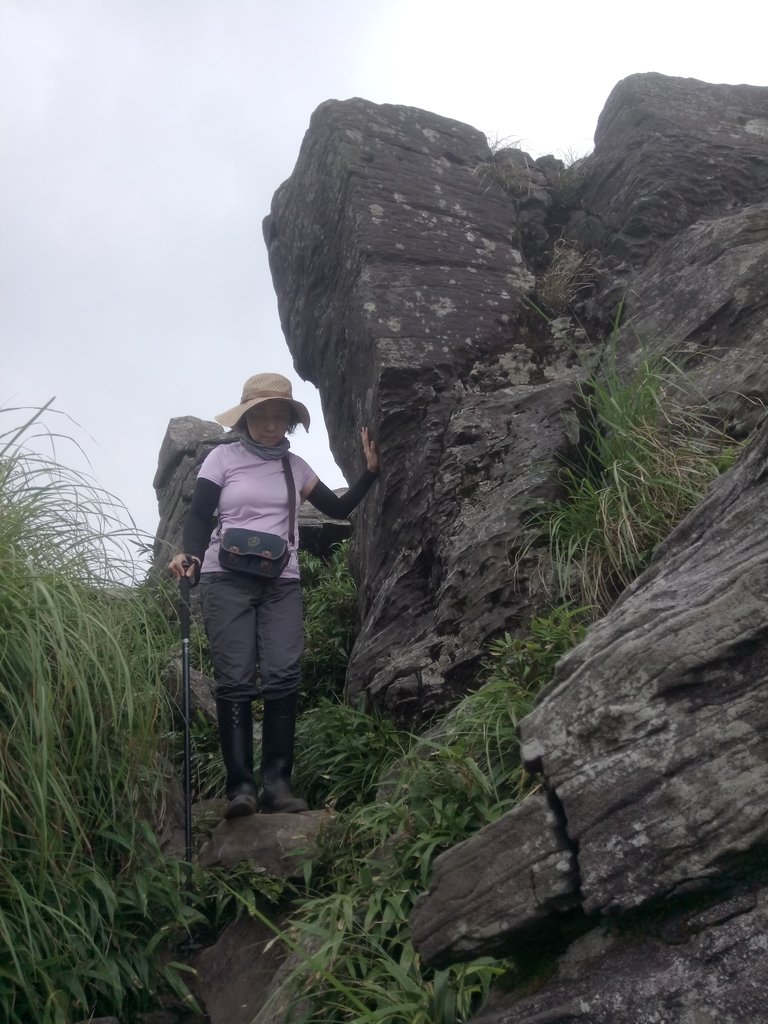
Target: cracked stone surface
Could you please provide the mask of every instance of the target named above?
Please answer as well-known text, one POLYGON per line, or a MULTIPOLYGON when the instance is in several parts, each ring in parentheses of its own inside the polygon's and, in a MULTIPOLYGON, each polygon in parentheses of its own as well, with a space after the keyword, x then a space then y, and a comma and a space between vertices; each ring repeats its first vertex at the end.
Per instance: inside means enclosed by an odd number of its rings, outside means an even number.
POLYGON ((420 897, 410 918, 414 944, 427 965, 437 967, 486 955, 509 953, 544 935, 552 913, 561 913, 579 904, 578 878, 573 853, 544 794, 539 792, 436 859, 429 891, 420 897))
POLYGON ((677 914, 667 924, 668 935, 641 934, 637 929, 624 934, 601 926, 574 942, 558 963, 553 975, 545 979, 536 993, 517 997, 497 992, 479 1014, 471 1018, 472 1024, 641 1024, 756 1024, 765 1020, 765 995, 768 990, 768 902, 764 888, 714 906, 704 915, 677 914))

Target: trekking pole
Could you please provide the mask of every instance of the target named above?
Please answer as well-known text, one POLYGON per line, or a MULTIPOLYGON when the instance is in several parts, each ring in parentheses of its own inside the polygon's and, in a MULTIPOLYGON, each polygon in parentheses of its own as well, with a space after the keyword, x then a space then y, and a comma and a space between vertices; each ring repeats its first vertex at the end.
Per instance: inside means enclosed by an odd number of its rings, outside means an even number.
POLYGON ((187 888, 191 889, 192 875, 192 792, 191 769, 191 734, 190 730, 191 708, 190 683, 190 579, 185 575, 179 578, 179 612, 182 654, 182 714, 184 726, 184 787, 185 857, 187 864, 187 888))

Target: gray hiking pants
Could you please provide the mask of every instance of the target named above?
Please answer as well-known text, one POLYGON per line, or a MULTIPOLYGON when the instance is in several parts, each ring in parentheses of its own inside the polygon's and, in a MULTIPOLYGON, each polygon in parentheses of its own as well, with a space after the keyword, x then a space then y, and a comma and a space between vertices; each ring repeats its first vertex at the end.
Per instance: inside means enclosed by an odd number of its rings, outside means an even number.
POLYGON ((248 701, 260 696, 269 699, 280 697, 298 690, 300 683, 300 660, 304 644, 303 605, 300 581, 293 579, 266 580, 224 571, 202 574, 200 582, 204 623, 209 642, 218 698, 235 701, 248 701))

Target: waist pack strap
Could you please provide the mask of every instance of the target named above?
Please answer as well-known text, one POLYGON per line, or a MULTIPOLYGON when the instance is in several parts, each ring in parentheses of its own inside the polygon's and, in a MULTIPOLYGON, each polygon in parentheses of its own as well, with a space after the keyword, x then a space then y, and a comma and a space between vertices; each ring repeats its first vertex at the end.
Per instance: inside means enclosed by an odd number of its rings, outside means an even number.
POLYGON ((285 455, 281 461, 286 479, 288 494, 289 524, 289 544, 295 548, 295 484, 290 463, 289 455, 285 455))

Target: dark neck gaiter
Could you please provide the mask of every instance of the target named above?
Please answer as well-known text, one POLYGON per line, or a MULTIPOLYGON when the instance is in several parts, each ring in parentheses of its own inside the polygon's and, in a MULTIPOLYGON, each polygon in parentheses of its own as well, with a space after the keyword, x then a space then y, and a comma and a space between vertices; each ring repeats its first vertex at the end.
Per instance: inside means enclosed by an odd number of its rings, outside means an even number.
POLYGON ((271 447, 262 445, 254 441, 249 435, 242 433, 240 436, 240 442, 246 450, 267 460, 281 460, 284 456, 288 454, 290 447, 289 439, 286 437, 276 445, 271 447))

